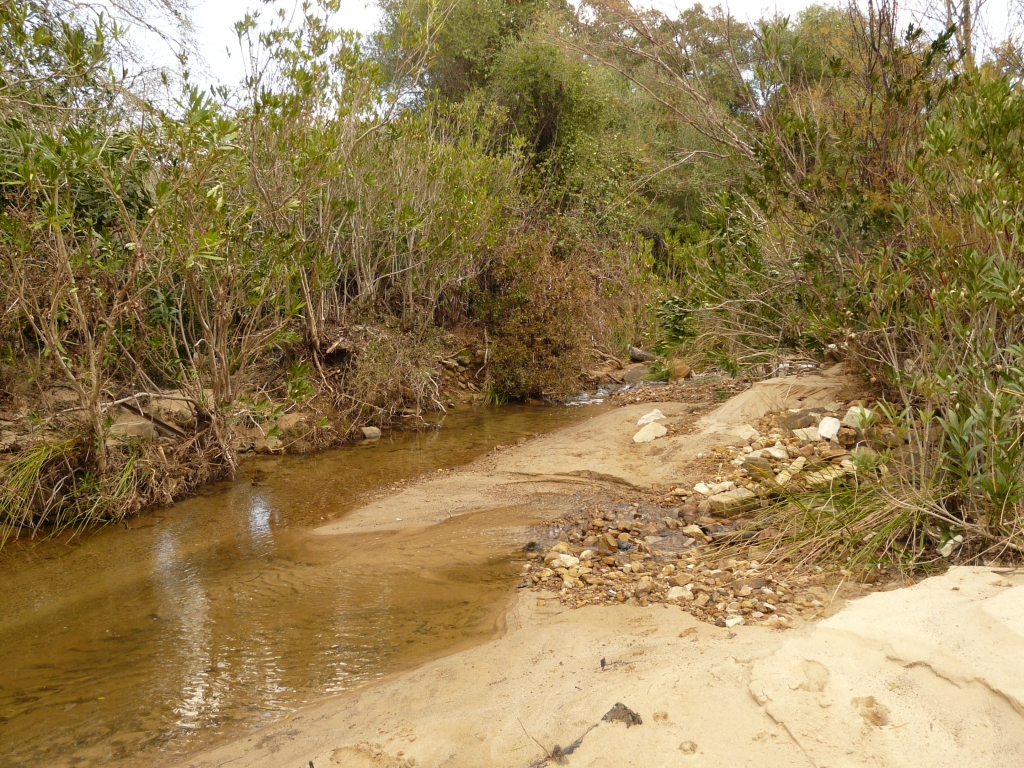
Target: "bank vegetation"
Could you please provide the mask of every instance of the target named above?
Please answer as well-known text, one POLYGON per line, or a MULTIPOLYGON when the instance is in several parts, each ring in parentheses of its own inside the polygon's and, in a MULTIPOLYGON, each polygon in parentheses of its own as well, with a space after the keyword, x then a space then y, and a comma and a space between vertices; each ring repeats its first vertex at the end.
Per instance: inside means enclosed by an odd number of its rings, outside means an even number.
MULTIPOLYGON (((239 87, 199 88, 188 75, 146 68, 114 4, 111 18, 64 0, 0 0, 0 383, 3 389, 0 539, 120 519, 149 503, 173 501, 211 479, 231 475, 243 450, 309 450, 342 442, 363 426, 408 422, 456 403, 564 396, 583 386, 595 365, 637 346, 736 376, 762 376, 787 355, 845 361, 887 404, 883 418, 912 446, 877 501, 851 513, 899 518, 899 533, 849 555, 906 563, 963 528, 984 533, 970 556, 1020 551, 1024 476, 1024 281, 1020 239, 1024 229, 1021 56, 1014 39, 980 41, 970 2, 913 22, 892 3, 811 7, 794 18, 767 17, 751 25, 696 5, 673 16, 612 0, 571 5, 549 0, 384 0, 381 30, 367 39, 339 27, 337 1, 305 2, 294 18, 246 16, 235 29, 248 74, 239 87)), ((827 526, 833 539, 860 528, 846 506, 827 526)))

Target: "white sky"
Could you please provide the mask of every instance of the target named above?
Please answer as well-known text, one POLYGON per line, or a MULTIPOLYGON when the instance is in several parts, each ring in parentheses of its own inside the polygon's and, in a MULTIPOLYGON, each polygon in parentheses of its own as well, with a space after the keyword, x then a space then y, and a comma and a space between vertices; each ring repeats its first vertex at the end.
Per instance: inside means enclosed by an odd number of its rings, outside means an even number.
MULTIPOLYGON (((298 0, 265 3, 258 0, 194 0, 193 23, 195 34, 201 53, 210 70, 206 78, 197 63, 195 74, 197 79, 229 85, 236 85, 244 75, 237 37, 233 29, 235 22, 240 21, 249 10, 258 10, 262 18, 269 18, 277 8, 293 9, 300 4, 298 0)), ((341 11, 338 18, 339 25, 344 28, 357 30, 366 34, 372 31, 378 23, 379 10, 374 0, 341 0, 341 11)))
MULTIPOLYGON (((264 18, 269 17, 279 6, 292 11, 301 0, 193 0, 193 22, 198 45, 205 63, 192 61, 192 78, 198 84, 236 85, 243 76, 242 61, 232 24, 242 19, 248 9, 258 9, 264 18)), ((729 0, 723 3, 736 19, 743 21, 752 21, 775 12, 792 17, 811 4, 810 0, 729 0)), ((373 0, 341 0, 340 26, 369 34, 379 21, 379 10, 373 0)), ((1007 29, 1008 5, 1017 0, 987 0, 984 14, 993 37, 1004 37, 1007 29)), ((147 47, 151 50, 155 64, 175 68, 176 64, 172 47, 147 34, 147 47)), ((645 0, 647 4, 668 12, 677 7, 687 7, 692 4, 686 0, 645 0)), ((716 5, 718 0, 708 0, 703 3, 707 8, 716 5)), ((904 0, 911 5, 930 0, 904 0)))

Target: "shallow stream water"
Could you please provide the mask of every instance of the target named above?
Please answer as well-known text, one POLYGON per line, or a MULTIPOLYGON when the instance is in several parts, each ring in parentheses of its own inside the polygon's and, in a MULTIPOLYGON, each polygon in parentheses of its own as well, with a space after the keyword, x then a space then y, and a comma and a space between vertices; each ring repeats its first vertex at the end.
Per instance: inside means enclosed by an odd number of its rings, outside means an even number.
POLYGON ((237 480, 218 484, 173 508, 151 510, 121 526, 104 529, 68 542, 18 543, 0 555, 0 766, 160 765, 281 716, 308 701, 372 681, 495 635, 515 577, 513 559, 527 539, 533 512, 517 509, 465 515, 426 530, 353 536, 311 536, 311 528, 341 516, 374 487, 472 461, 494 447, 593 416, 589 409, 506 407, 499 409, 476 408, 448 414, 441 429, 395 436, 310 456, 266 457, 246 462, 237 480))

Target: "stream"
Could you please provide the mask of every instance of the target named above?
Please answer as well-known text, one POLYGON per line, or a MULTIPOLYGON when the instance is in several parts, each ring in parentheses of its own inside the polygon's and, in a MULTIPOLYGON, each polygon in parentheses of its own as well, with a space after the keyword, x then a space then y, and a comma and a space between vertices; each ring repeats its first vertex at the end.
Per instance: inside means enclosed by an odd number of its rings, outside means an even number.
POLYGON ((515 559, 537 521, 535 511, 516 509, 467 514, 431 528, 399 533, 312 537, 310 529, 341 516, 372 488, 471 462, 495 446, 559 428, 594 415, 590 408, 507 406, 458 410, 444 417, 441 429, 403 433, 313 455, 256 458, 245 462, 236 480, 216 484, 171 508, 152 509, 121 526, 112 526, 65 541, 15 542, 0 557, 0 766, 162 765, 286 715, 304 703, 377 680, 496 635, 516 577, 515 559))

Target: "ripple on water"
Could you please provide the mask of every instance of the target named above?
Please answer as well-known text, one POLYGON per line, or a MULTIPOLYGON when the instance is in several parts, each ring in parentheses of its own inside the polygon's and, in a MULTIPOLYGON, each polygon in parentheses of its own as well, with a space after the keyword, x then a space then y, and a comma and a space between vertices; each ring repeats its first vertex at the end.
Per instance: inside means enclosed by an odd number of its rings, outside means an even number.
POLYGON ((342 692, 493 635, 514 576, 509 554, 523 543, 515 528, 534 522, 527 511, 513 509, 466 515, 432 529, 394 534, 339 537, 308 536, 309 527, 345 513, 357 495, 374 486, 472 460, 495 446, 595 415, 592 409, 508 408, 451 414, 443 429, 305 457, 272 457, 247 464, 244 472, 259 474, 259 486, 244 478, 212 487, 172 509, 151 511, 133 521, 133 529, 109 528, 66 545, 56 542, 12 547, 0 563, 0 730, 0 766, 155 765, 267 721, 323 694, 342 692))

